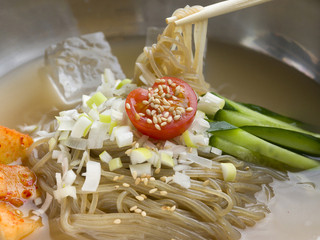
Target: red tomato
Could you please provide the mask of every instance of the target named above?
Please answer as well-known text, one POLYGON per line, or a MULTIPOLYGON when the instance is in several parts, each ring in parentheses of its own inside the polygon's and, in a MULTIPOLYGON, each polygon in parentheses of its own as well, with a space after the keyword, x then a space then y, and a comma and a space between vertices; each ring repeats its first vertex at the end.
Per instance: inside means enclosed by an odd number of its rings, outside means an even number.
POLYGON ((186 130, 189 128, 195 116, 197 108, 197 96, 191 87, 185 82, 177 78, 169 77, 164 77, 157 80, 152 87, 148 89, 138 88, 129 93, 126 99, 126 111, 133 125, 142 133, 156 139, 165 140, 171 139, 182 134, 186 130))

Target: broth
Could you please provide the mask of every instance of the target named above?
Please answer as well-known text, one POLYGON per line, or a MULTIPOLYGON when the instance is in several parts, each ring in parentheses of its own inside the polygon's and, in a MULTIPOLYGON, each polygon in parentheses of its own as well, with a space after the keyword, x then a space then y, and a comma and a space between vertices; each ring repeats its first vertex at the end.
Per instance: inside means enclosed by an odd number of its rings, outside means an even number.
MULTIPOLYGON (((205 67, 206 81, 210 82, 213 87, 225 96, 245 102, 254 103, 309 123, 319 128, 318 120, 320 116, 320 86, 295 70, 266 56, 238 47, 216 42, 209 42, 205 67)), ((308 173, 290 174, 290 181, 284 182, 275 181, 272 185, 276 196, 267 202, 271 212, 264 220, 257 223, 255 227, 245 229, 242 239, 294 239, 315 240, 320 238, 320 209, 318 205, 320 197, 320 189, 316 184, 320 179, 320 173, 310 176, 312 171, 308 173)), ((9 127, 14 128, 21 124, 33 124, 40 120, 45 114, 49 113, 49 117, 53 117, 56 109, 60 110, 69 108, 74 106, 66 106, 58 97, 50 83, 43 75, 40 70, 43 64, 43 58, 41 57, 8 74, 1 79, 0 98, 1 105, 0 112, 0 124, 9 127)), ((117 57, 124 71, 129 78, 133 75, 133 65, 137 57, 141 52, 144 45, 144 38, 136 38, 124 39, 120 38, 109 41, 114 53, 117 57)), ((25 239, 48 239, 48 231, 45 227, 25 239)), ((54 234, 51 239, 61 239, 60 235, 54 234)))

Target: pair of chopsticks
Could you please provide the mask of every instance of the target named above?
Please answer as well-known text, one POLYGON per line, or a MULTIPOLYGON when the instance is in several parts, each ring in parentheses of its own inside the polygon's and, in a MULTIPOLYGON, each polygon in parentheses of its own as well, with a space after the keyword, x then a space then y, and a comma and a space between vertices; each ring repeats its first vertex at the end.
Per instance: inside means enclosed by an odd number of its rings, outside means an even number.
POLYGON ((222 2, 221 2, 207 6, 202 9, 198 12, 187 16, 183 18, 179 19, 175 16, 167 18, 166 21, 168 23, 173 22, 177 25, 181 25, 189 23, 192 23, 206 19, 217 16, 236 11, 249 7, 261 4, 272 0, 227 0, 222 2))

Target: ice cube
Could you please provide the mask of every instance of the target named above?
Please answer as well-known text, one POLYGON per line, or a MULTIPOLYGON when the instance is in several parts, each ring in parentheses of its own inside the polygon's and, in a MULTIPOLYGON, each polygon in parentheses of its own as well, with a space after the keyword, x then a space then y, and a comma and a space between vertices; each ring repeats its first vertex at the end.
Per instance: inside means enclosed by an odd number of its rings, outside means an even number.
POLYGON ((75 103, 81 100, 81 96, 84 94, 89 94, 95 90, 101 82, 101 75, 104 71, 105 67, 111 69, 117 79, 124 79, 125 76, 117 59, 111 52, 111 48, 104 35, 102 32, 98 32, 77 37, 71 37, 61 42, 51 46, 45 50, 45 63, 48 75, 54 86, 64 101, 68 104, 75 103))

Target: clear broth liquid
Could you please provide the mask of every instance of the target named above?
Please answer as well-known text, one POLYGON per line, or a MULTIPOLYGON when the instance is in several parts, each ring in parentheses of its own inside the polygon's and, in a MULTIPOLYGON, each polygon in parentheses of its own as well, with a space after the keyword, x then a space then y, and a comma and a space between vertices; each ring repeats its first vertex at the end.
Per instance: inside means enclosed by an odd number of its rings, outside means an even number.
MULTIPOLYGON (((209 42, 205 64, 205 73, 206 79, 212 87, 227 97, 244 102, 253 103, 266 107, 272 110, 306 122, 315 126, 315 129, 319 129, 320 105, 320 85, 311 80, 295 70, 273 59, 246 49, 216 42, 209 42)), ((242 239, 250 240, 257 239, 267 239, 318 240, 320 236, 320 209, 319 205, 320 195, 320 189, 317 185, 320 181, 320 172, 315 173, 311 172, 290 174, 290 181, 283 182, 275 181, 272 185, 276 196, 267 201, 261 194, 261 200, 266 201, 271 212, 264 220, 258 222, 255 226, 242 231, 242 239)), ((59 98, 51 84, 44 76, 41 71, 43 64, 43 58, 41 57, 19 68, 0 79, 0 124, 12 128, 16 128, 20 125, 37 123, 44 116, 53 118, 56 111, 73 107, 65 105, 59 98)), ((114 55, 116 55, 127 77, 133 76, 133 69, 135 60, 142 50, 145 43, 143 38, 134 38, 126 39, 118 38, 109 41, 114 55)), ((68 238, 57 233, 57 226, 53 226, 55 234, 48 235, 47 225, 25 239, 31 240, 38 239, 66 239, 68 238)))

